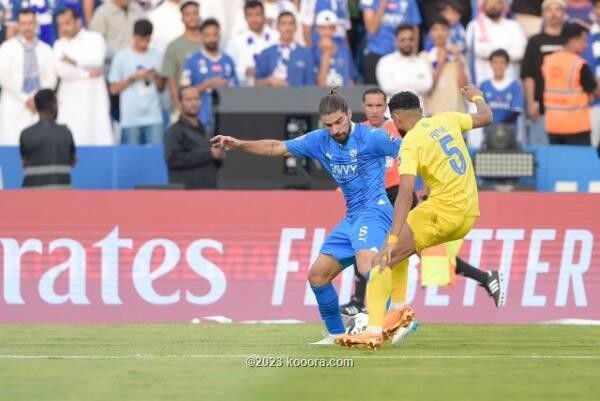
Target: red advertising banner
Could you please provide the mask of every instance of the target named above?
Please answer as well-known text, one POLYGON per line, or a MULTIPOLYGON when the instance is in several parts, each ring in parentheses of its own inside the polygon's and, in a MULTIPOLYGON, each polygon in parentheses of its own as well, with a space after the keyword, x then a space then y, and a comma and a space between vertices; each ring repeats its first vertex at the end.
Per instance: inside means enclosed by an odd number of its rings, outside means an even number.
MULTIPOLYGON (((319 321, 318 310, 306 279, 307 272, 328 232, 343 215, 344 207, 341 194, 336 192, 232 191, 38 192, 30 191, 0 192, 0 322, 97 323, 141 322, 180 322, 208 316, 224 316, 234 321, 291 319, 319 321)), ((481 193, 482 216, 466 240, 460 255, 482 269, 502 268, 508 280, 507 307, 497 310, 483 290, 459 277, 454 287, 422 289, 419 284, 417 257, 411 260, 408 300, 416 309, 419 319, 426 322, 486 323, 501 322, 536 322, 568 318, 600 319, 600 259, 598 244, 600 233, 600 196, 591 194, 481 193)), ((342 303, 349 299, 352 289, 352 270, 347 269, 336 282, 342 303)))

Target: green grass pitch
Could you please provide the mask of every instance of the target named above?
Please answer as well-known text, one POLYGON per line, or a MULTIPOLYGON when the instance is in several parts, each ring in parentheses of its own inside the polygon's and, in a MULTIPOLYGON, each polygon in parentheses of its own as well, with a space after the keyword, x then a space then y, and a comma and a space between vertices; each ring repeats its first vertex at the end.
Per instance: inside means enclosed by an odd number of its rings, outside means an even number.
MULTIPOLYGON (((376 351, 311 346, 306 343, 319 339, 321 325, 197 325, 165 324, 159 325, 70 326, 66 325, 0 325, 0 401, 58 400, 62 401, 161 400, 313 400, 317 401, 350 400, 500 400, 505 401, 600 400, 600 327, 577 326, 509 325, 445 325, 425 324, 403 347, 394 348, 388 344, 376 351), (272 356, 272 364, 287 363, 288 358, 351 358, 355 367, 246 367, 246 357, 251 355, 272 356)), ((298 365, 314 363, 293 359, 298 365)))

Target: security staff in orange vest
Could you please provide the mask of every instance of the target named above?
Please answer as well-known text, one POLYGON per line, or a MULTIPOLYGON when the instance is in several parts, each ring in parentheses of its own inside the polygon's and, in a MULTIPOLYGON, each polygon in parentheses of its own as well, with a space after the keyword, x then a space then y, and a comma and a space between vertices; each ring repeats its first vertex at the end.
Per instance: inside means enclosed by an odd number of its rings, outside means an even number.
POLYGON ((600 95, 600 91, 590 68, 580 55, 585 51, 588 43, 588 33, 584 27, 575 23, 565 24, 563 31, 564 49, 545 57, 543 62, 542 69, 544 80, 544 102, 546 110, 545 119, 546 132, 548 133, 550 144, 579 145, 591 145, 590 133, 591 129, 591 122, 590 103, 594 95, 600 95))

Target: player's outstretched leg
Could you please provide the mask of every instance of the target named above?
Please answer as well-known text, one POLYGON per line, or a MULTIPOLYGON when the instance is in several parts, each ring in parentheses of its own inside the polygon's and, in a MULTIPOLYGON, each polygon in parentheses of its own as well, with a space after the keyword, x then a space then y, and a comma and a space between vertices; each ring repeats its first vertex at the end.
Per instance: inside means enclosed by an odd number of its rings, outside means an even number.
POLYGON ((409 259, 405 260, 395 265, 392 269, 392 284, 390 310, 385 317, 383 324, 383 332, 384 340, 390 338, 393 345, 401 345, 409 335, 415 332, 418 327, 418 322, 415 318, 415 312, 410 306, 406 304, 406 300, 408 277, 409 259))
POLYGON ((341 270, 341 266, 336 259, 329 255, 320 254, 312 265, 308 275, 308 280, 315 295, 318 305, 321 317, 326 326, 328 332, 328 336, 319 341, 312 343, 314 345, 333 345, 336 337, 344 333, 345 329, 339 309, 339 302, 337 292, 331 281, 338 275, 341 270))
POLYGON ((456 274, 472 279, 478 282, 480 286, 486 290, 489 296, 493 298, 496 307, 502 307, 505 303, 505 287, 502 273, 496 270, 492 271, 483 271, 471 265, 465 261, 459 258, 456 258, 456 274))
MULTIPOLYGON (((347 335, 341 336, 335 341, 340 345, 348 347, 364 347, 373 349, 377 349, 382 345, 384 340, 383 333, 383 325, 386 312, 386 305, 392 290, 392 268, 386 267, 382 272, 377 264, 371 271, 367 288, 367 307, 369 315, 369 325, 366 331, 356 335, 347 335)), ((397 249, 392 258, 391 266, 396 267, 398 263, 403 261, 415 252, 415 246, 413 236, 408 225, 404 225, 400 233, 397 249)))

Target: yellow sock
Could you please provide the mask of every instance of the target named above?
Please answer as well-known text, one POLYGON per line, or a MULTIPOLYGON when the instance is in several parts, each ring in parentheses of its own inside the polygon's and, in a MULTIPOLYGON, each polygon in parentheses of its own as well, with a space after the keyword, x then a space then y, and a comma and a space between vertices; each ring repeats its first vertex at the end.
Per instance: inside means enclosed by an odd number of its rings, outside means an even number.
POLYGON ((381 274, 379 271, 379 266, 376 266, 371 269, 366 293, 367 303, 367 308, 369 316, 369 329, 381 329, 386 312, 386 305, 391 293, 392 285, 392 269, 386 268, 381 274))
POLYGON ((397 309, 406 304, 406 299, 408 279, 408 268, 409 266, 408 259, 406 259, 396 264, 392 270, 392 278, 391 301, 391 305, 390 309, 397 309))

